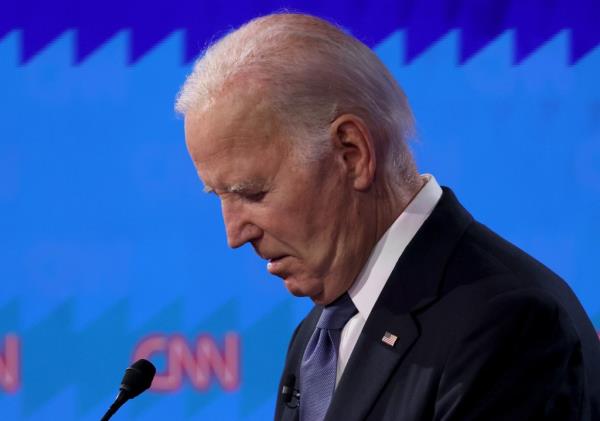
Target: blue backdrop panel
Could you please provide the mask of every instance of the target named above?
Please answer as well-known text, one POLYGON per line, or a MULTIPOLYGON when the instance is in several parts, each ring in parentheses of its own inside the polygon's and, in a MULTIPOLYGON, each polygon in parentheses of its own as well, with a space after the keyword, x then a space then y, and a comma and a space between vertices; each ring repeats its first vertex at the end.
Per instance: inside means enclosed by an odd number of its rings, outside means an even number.
POLYGON ((461 1, 301 2, 211 2, 178 0, 151 5, 137 1, 47 2, 27 0, 3 2, 0 7, 0 408, 3 419, 26 420, 98 420, 113 398, 124 368, 137 356, 150 356, 160 371, 151 391, 126 405, 118 416, 124 420, 185 419, 262 420, 271 418, 278 378, 291 330, 310 307, 309 300, 292 298, 247 246, 233 252, 226 247, 218 200, 204 196, 184 146, 182 122, 173 111, 174 97, 191 68, 191 61, 210 40, 256 15, 288 7, 329 17, 372 46, 407 91, 417 119, 419 135, 412 145, 421 171, 433 173, 441 183, 452 187, 474 216, 551 267, 569 282, 600 331, 600 289, 598 285, 600 190, 600 1, 461 1))

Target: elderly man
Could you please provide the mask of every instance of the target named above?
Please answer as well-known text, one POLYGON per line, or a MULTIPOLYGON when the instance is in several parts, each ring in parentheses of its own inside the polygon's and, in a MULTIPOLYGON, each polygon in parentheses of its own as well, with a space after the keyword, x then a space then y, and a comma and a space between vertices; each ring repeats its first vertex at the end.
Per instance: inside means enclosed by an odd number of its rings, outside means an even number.
POLYGON ((293 295, 310 297, 316 305, 293 333, 282 378, 283 394, 277 399, 276 420, 528 420, 537 419, 582 420, 600 419, 600 345, 589 319, 568 286, 548 269, 477 222, 461 206, 450 189, 440 187, 432 175, 419 175, 406 142, 413 129, 413 118, 404 93, 374 53, 356 39, 321 19, 299 14, 277 14, 253 20, 215 43, 198 61, 178 96, 177 109, 185 115, 186 144, 206 190, 220 197, 228 244, 234 248, 249 242, 274 276, 280 277, 293 295))

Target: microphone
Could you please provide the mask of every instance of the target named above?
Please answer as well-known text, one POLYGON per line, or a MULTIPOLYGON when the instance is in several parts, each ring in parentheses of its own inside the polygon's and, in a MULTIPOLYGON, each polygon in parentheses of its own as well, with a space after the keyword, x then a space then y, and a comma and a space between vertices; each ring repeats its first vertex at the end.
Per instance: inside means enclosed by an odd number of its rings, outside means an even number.
POLYGON ((149 388, 156 373, 156 368, 152 363, 145 359, 139 359, 128 368, 126 369, 125 374, 121 382, 120 389, 118 394, 115 400, 101 420, 102 421, 108 421, 113 414, 128 400, 134 398, 149 388))
POLYGON ((283 403, 290 408, 293 409, 297 408, 299 405, 300 396, 300 392, 295 388, 296 376, 292 373, 288 373, 282 385, 281 394, 283 403))

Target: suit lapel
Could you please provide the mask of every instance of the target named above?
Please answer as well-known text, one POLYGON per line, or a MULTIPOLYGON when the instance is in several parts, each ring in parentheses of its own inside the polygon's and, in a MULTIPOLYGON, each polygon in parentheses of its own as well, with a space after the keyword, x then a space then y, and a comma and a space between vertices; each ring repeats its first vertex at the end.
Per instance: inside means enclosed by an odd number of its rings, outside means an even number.
POLYGON ((418 330, 410 315, 390 315, 383 309, 374 309, 358 341, 334 395, 325 420, 363 420, 367 415, 369 410, 402 357, 418 337, 418 330), (384 343, 382 339, 387 331, 397 337, 393 346, 384 343), (383 320, 383 324, 376 323, 383 320))
POLYGON ((393 372, 411 346, 418 338, 419 333, 412 314, 435 300, 440 290, 443 273, 448 259, 467 227, 472 221, 471 215, 460 205, 451 191, 445 187, 442 197, 434 210, 402 254, 368 318, 334 394, 326 417, 327 421, 343 420, 348 421, 364 420, 393 372), (387 331, 396 337, 392 346, 382 340, 387 331))

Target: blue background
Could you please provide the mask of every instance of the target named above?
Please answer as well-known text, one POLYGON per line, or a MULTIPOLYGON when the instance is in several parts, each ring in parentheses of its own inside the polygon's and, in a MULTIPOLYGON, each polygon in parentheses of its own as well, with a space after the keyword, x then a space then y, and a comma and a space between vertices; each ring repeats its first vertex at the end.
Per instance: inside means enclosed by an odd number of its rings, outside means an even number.
MULTIPOLYGON (((43 2, 4 3, 0 9, 0 354, 5 334, 16 334, 21 340, 21 386, 12 394, 0 388, 0 411, 5 419, 47 420, 57 416, 66 420, 97 420, 110 403, 137 343, 150 333, 181 334, 192 340, 199 334, 211 334, 218 343, 226 332, 238 332, 241 339, 241 376, 238 390, 225 392, 216 380, 208 390, 198 391, 187 381, 173 392, 151 391, 126 405, 114 419, 181 419, 264 420, 272 417, 276 387, 290 333, 310 306, 309 300, 290 297, 278 278, 270 277, 251 249, 227 250, 218 201, 205 196, 185 149, 181 119, 173 111, 174 97, 191 68, 191 60, 209 40, 251 17, 287 6, 329 17, 371 45, 407 92, 417 119, 419 135, 413 145, 420 171, 433 173, 441 184, 450 186, 475 217, 549 266, 569 282, 600 331, 600 288, 597 283, 600 254, 600 74, 600 6, 598 2, 490 1, 427 2, 414 0, 401 2, 332 2, 327 8, 314 2, 209 4, 202 2, 169 2, 150 10, 132 2, 89 3, 84 9, 71 1, 51 6, 43 2), (183 13, 179 6, 199 7, 203 13, 183 13)), ((166 363, 159 355, 155 362, 162 371, 166 363)))

